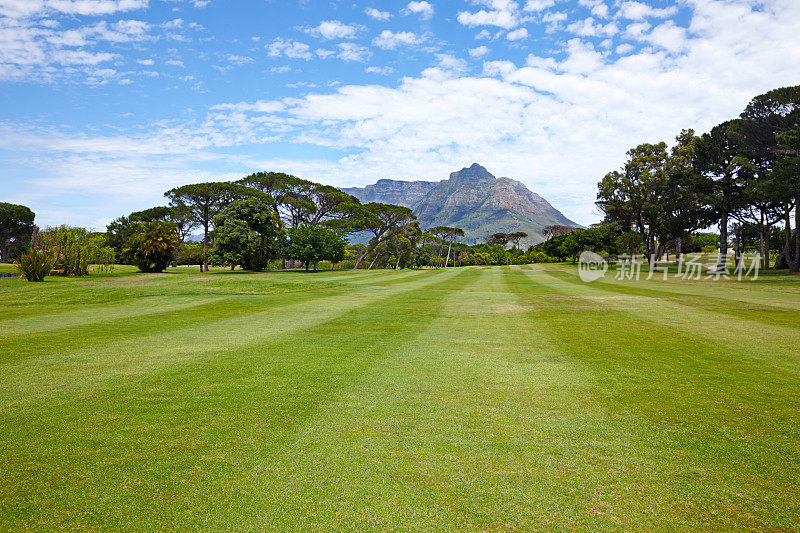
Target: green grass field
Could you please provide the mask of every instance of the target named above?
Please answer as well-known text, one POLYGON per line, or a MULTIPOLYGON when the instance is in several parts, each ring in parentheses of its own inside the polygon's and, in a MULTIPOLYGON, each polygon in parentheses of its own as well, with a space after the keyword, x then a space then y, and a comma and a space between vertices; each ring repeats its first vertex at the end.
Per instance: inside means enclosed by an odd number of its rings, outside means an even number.
POLYGON ((140 275, 118 267, 114 274, 36 284, 0 278, 0 530, 102 529, 369 530, 799 530, 800 522, 800 278, 765 276, 756 282, 641 281, 581 283, 569 264, 417 271, 279 272, 259 274, 182 269, 161 275, 140 275))

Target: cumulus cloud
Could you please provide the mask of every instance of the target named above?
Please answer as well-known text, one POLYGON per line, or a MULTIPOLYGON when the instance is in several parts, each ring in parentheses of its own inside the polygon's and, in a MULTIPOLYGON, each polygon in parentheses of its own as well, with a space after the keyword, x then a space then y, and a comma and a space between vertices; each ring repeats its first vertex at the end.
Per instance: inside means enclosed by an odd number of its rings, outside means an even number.
POLYGON ((480 47, 473 48, 468 51, 469 55, 474 58, 479 58, 484 56, 488 54, 491 50, 486 46, 478 46, 480 47))
POLYGON ((406 7, 403 11, 407 14, 417 14, 424 20, 430 19, 434 13, 434 6, 427 1, 424 0, 420 1, 410 1, 406 7))
POLYGON ((339 51, 337 57, 345 61, 351 61, 362 62, 368 59, 371 54, 366 47, 352 43, 339 43, 338 46, 339 51))
POLYGON ((304 28, 304 31, 309 34, 315 36, 328 40, 335 39, 347 39, 355 37, 357 30, 356 26, 345 24, 337 20, 329 20, 327 21, 322 21, 318 26, 304 28))
POLYGON ((622 2, 620 6, 619 12, 622 17, 633 20, 642 20, 649 17, 658 18, 666 18, 673 15, 678 11, 674 5, 666 8, 654 8, 647 4, 633 0, 622 2))
POLYGON ((521 17, 518 3, 512 0, 486 0, 479 2, 488 9, 483 9, 473 12, 463 11, 458 13, 457 18, 458 22, 466 26, 472 27, 477 26, 495 26, 507 29, 513 29, 525 20, 521 17))
POLYGON ((298 41, 291 41, 280 38, 276 38, 266 47, 269 57, 275 57, 284 56, 295 59, 300 59, 309 60, 313 57, 309 45, 298 41))
POLYGON ((378 37, 373 40, 373 44, 378 47, 385 50, 393 50, 402 45, 409 46, 419 44, 423 39, 413 32, 393 32, 390 30, 383 30, 378 37))
POLYGON ((391 17, 391 13, 385 11, 381 11, 375 8, 370 7, 365 9, 364 12, 366 15, 375 20, 382 21, 388 21, 391 17))
POLYGON ((518 29, 508 32, 506 36, 506 40, 514 41, 527 39, 528 35, 528 30, 525 28, 518 28, 518 29))
POLYGON ((12 18, 30 17, 43 14, 54 13, 61 13, 71 15, 94 16, 107 15, 119 12, 134 10, 148 7, 148 0, 1 0, 0 5, 0 15, 12 18))

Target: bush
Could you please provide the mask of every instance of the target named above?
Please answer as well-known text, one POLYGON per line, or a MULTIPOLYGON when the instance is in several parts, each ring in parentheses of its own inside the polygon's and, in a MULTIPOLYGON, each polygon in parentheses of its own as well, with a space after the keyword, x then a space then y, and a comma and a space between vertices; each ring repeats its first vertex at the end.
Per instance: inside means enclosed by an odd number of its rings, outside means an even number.
POLYGON ((556 262, 555 258, 549 256, 543 252, 537 251, 530 254, 530 259, 535 263, 547 263, 556 262))
POLYGON ((701 252, 705 254, 712 254, 717 252, 717 246, 713 245, 706 245, 702 247, 701 252))
POLYGON ((54 228, 50 228, 38 234, 36 247, 41 249, 46 255, 52 255, 55 259, 55 268, 62 276, 89 276, 88 268, 99 249, 98 241, 84 228, 74 228, 66 226, 62 226, 54 228))
POLYGON ((345 259, 341 261, 334 264, 335 270, 350 270, 355 268, 355 260, 351 259, 345 259))
POLYGON ((30 282, 42 282, 47 275, 51 274, 55 263, 55 257, 49 253, 39 248, 32 248, 21 254, 16 265, 17 268, 25 279, 30 282))

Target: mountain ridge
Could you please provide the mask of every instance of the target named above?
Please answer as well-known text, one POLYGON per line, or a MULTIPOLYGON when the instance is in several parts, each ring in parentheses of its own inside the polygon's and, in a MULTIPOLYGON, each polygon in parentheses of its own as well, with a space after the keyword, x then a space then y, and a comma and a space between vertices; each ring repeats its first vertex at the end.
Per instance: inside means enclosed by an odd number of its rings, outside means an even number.
POLYGON ((450 174, 449 178, 438 182, 382 179, 371 185, 340 189, 365 202, 374 202, 390 203, 411 208, 417 216, 423 228, 443 225, 461 227, 465 232, 464 241, 470 243, 482 242, 491 233, 525 231, 529 236, 521 242, 528 245, 543 241, 542 227, 553 224, 580 226, 567 218, 544 199, 520 182, 506 177, 497 178, 482 166, 475 163, 450 174))

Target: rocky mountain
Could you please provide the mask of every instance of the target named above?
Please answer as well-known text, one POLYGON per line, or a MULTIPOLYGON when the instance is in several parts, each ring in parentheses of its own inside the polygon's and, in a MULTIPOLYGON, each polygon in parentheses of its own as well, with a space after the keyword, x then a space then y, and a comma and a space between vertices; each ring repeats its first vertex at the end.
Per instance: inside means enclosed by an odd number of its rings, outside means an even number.
POLYGON ((406 206, 412 209, 417 216, 423 228, 445 225, 463 228, 466 234, 465 242, 472 243, 480 242, 493 233, 524 231, 530 236, 522 243, 531 244, 543 241, 541 230, 545 226, 555 224, 578 226, 575 222, 569 220, 539 195, 531 191, 522 183, 505 177, 497 178, 477 163, 450 175, 449 179, 438 182, 406 181, 383 179, 372 185, 360 188, 347 188, 341 189, 365 202, 380 202, 406 206))

